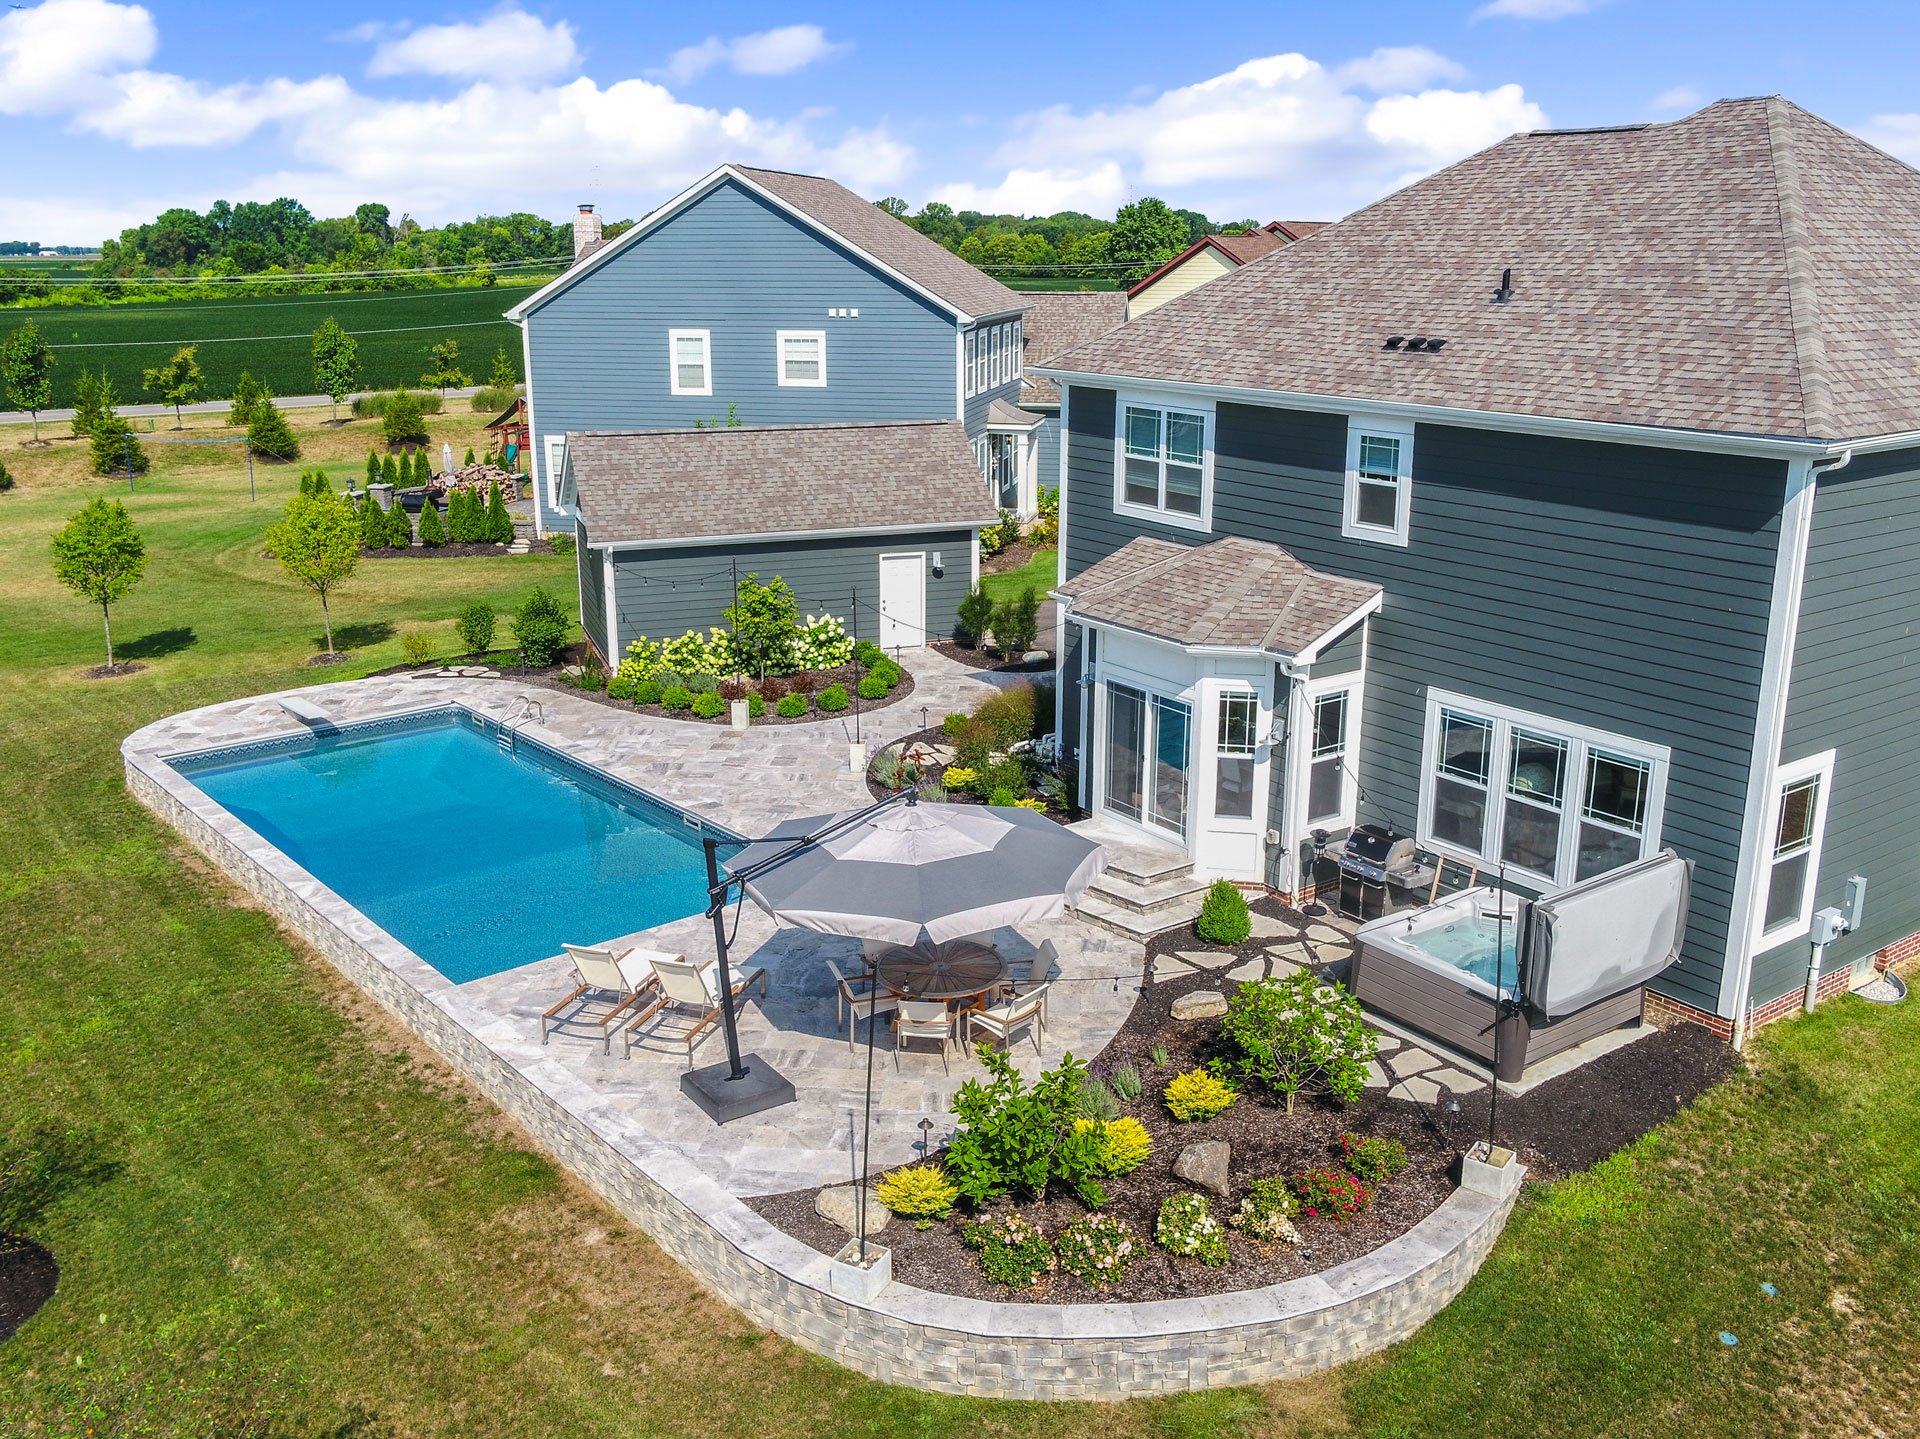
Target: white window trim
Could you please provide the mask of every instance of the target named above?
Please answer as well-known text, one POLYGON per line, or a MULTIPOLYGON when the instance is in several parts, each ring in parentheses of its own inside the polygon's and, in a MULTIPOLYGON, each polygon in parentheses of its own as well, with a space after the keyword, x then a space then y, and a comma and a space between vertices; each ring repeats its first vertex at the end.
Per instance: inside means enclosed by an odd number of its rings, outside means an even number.
POLYGON ((1359 734, 1365 701, 1365 673, 1362 669, 1306 681, 1302 686, 1304 721, 1301 736, 1299 815, 1301 833, 1317 827, 1332 830, 1351 829, 1357 821, 1358 784, 1357 779, 1359 734), (1345 735, 1343 753, 1340 809, 1335 818, 1315 817, 1308 812, 1310 798, 1316 703, 1326 696, 1343 693, 1347 695, 1345 735))
POLYGON ((823 330, 777 330, 776 335, 776 378, 778 387, 825 388, 828 384, 828 354, 827 333, 823 330), (786 350, 789 342, 796 340, 817 340, 819 347, 820 376, 815 380, 790 379, 786 372, 787 359, 786 350))
POLYGON ((1010 378, 1014 380, 1022 379, 1024 371, 1023 365, 1024 359, 1023 350, 1024 340, 1022 320, 1012 321, 1009 327, 1009 340, 1011 357, 1010 370, 1010 378))
POLYGON ((1410 421, 1362 415, 1349 415, 1341 534, 1346 538, 1406 547, 1409 543, 1410 519, 1413 491, 1411 474, 1414 443, 1414 426, 1410 421), (1389 527, 1361 523, 1358 519, 1361 480, 1359 469, 1361 442, 1366 435, 1399 440, 1398 491, 1395 524, 1389 527))
POLYGON ((1003 381, 1003 327, 995 325, 989 329, 989 350, 988 389, 998 388, 1003 381))
POLYGON ((669 329, 668 334, 668 374, 671 394, 678 396, 711 396, 713 392, 713 372, 710 331, 703 329, 669 329), (705 385, 700 388, 685 388, 679 384, 678 342, 683 339, 698 339, 701 344, 705 385))
POLYGON ((1549 876, 1509 863, 1507 873, 1546 888, 1563 888, 1575 882, 1588 753, 1595 748, 1649 763, 1647 818, 1641 836, 1641 859, 1659 852, 1671 758, 1670 748, 1548 716, 1430 687, 1425 710, 1416 841, 1422 848, 1477 866, 1483 875, 1499 872, 1511 735, 1516 727, 1568 741, 1567 776, 1555 873, 1549 876), (1441 709, 1450 709, 1493 723, 1484 852, 1478 854, 1433 836, 1432 823, 1441 709))
POLYGON ((962 366, 964 397, 970 398, 977 394, 978 332, 970 330, 964 333, 962 366))
POLYGON ((1760 878, 1752 920, 1753 949, 1757 954, 1808 936, 1815 906, 1837 751, 1830 749, 1801 759, 1776 765, 1764 825, 1760 878), (1818 779, 1806 883, 1797 918, 1769 930, 1764 927, 1775 860, 1774 849, 1784 794, 1790 786, 1810 778, 1818 779))
POLYGON ((1213 404, 1142 393, 1120 393, 1115 399, 1113 511, 1172 527, 1206 533, 1212 532, 1215 455, 1215 410, 1213 404), (1201 492, 1201 511, 1197 516, 1132 502, 1125 497, 1126 443, 1126 412, 1129 406, 1201 416, 1203 426, 1201 492))
POLYGON ((557 511, 560 507, 559 494, 559 483, 565 455, 566 437, 562 434, 545 436, 546 488, 549 509, 557 511))

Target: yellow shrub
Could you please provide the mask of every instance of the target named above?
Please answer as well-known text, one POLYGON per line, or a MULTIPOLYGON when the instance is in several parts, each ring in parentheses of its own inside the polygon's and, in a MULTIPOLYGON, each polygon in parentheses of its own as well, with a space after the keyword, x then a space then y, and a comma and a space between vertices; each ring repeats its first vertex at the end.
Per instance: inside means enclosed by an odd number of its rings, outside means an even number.
POLYGON ((1106 1169, 1112 1175, 1122 1175, 1137 1169, 1149 1155, 1152 1145, 1148 1131, 1140 1121, 1130 1116, 1105 1122, 1106 1169))
POLYGON ((1183 1122, 1210 1119, 1225 1110, 1235 1099, 1235 1091, 1229 1085, 1201 1068, 1178 1075, 1164 1090, 1164 1102, 1175 1119, 1183 1122))
POLYGON ((877 1196, 888 1209, 902 1217, 929 1222, 947 1215, 958 1200, 959 1191, 940 1166, 919 1165, 900 1169, 887 1176, 877 1188, 877 1196))
POLYGON ((1047 806, 1045 801, 1037 798, 1020 798, 1015 801, 1016 806, 1042 813, 1046 812, 1047 806))
POLYGON ((959 789, 967 787, 978 779, 978 773, 975 769, 958 765, 953 765, 944 770, 941 777, 943 786, 948 789, 959 789))

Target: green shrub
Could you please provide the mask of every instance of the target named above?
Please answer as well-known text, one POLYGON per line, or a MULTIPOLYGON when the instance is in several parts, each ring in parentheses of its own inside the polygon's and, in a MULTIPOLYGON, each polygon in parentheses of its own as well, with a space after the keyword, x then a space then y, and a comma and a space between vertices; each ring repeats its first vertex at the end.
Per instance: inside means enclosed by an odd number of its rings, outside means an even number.
POLYGON ((1018 804, 1019 798, 1015 791, 1004 787, 996 787, 987 792, 986 801, 990 806, 999 807, 1013 807, 1018 804))
POLYGON ((1036 548, 1047 548, 1058 544, 1059 526, 1060 492, 1058 488, 1041 486, 1038 495, 1038 516, 1029 528, 1028 537, 1036 548))
POLYGON ((426 664, 433 656, 435 646, 431 637, 426 631, 419 629, 412 629, 405 632, 402 637, 402 651, 404 660, 408 665, 419 666, 426 664))
POLYGON ((1076 1113, 1080 1118, 1103 1124, 1108 1121, 1119 1118, 1121 1114, 1121 1107, 1114 1093, 1103 1080, 1097 1077, 1089 1077, 1084 1084, 1076 1102, 1076 1113))
POLYGON ((889 1211, 916 1222, 916 1228, 925 1228, 950 1214, 959 1197, 959 1191, 939 1165, 923 1164, 899 1169, 886 1176, 877 1187, 877 1197, 889 1211))
POLYGON ((663 665, 652 670, 650 677, 660 684, 662 688, 686 687, 686 676, 680 669, 663 665))
POLYGON ((971 716, 960 712, 949 712, 941 721, 942 732, 948 739, 956 739, 971 724, 971 716))
POLYGON ((427 443, 429 436, 425 424, 421 397, 406 389, 402 389, 387 396, 382 411, 382 435, 390 447, 427 443))
POLYGON ((1018 796, 1024 793, 1027 786, 1027 774, 1025 766, 1018 760, 1009 756, 990 761, 979 772, 979 778, 973 787, 977 793, 985 794, 1004 789, 1018 796))
POLYGON ((993 614, 992 627, 996 642, 1003 656, 1008 659, 1017 659, 1032 649, 1038 633, 1039 596, 1036 588, 1029 586, 1018 596, 996 607, 993 614))
POLYGON ((886 698, 890 687, 878 676, 869 674, 858 683, 857 692, 862 699, 869 701, 876 701, 886 698))
POLYGON ((815 702, 818 709, 825 713, 837 713, 845 711, 849 706, 849 697, 843 685, 833 685, 822 691, 817 697, 815 702))
POLYGON ((1371 1207, 1373 1192, 1371 1187, 1359 1178, 1340 1168, 1324 1166, 1293 1175, 1290 1182, 1292 1190, 1299 1197, 1301 1213, 1311 1217, 1325 1217, 1343 1224, 1371 1207))
POLYGON ((1237 945, 1247 942, 1251 932, 1251 921, 1247 899, 1232 882, 1223 878, 1214 881, 1209 888, 1195 926, 1198 936, 1207 942, 1224 945, 1237 945))
POLYGON ((630 701, 634 699, 639 682, 633 675, 628 667, 624 665, 610 677, 606 690, 609 698, 630 701))
POLYGON ((976 584, 957 606, 957 618, 961 637, 970 648, 979 648, 992 622, 995 607, 993 600, 976 584))
POLYGON ((557 600, 543 588, 537 587, 519 607, 511 621, 516 643, 521 651, 524 663, 530 667, 543 667, 554 663, 565 643, 569 622, 565 611, 557 600))
POLYGON ((676 685, 663 690, 659 703, 669 711, 683 711, 691 709, 693 698, 692 693, 682 685, 676 685))
POLYGON ((273 402, 270 394, 265 394, 252 406, 247 432, 248 446, 254 453, 285 461, 297 459, 300 453, 300 445, 282 411, 273 402))
POLYGON ((1340 985, 1320 980, 1313 972, 1304 969, 1286 978, 1265 979, 1243 984, 1230 1000, 1222 1034, 1240 1051, 1230 1067, 1243 1078, 1284 1096, 1290 1113, 1295 1095, 1307 1090, 1324 1090, 1345 1103, 1357 1100, 1363 1091, 1370 1062, 1378 1050, 1378 1035, 1365 1021, 1359 1002, 1340 985))
POLYGON ((1203 1122, 1221 1113, 1234 1102, 1236 1095, 1232 1086, 1204 1069, 1195 1069, 1176 1076, 1163 1090, 1163 1101, 1174 1118, 1181 1122, 1203 1122))
POLYGON ((1123 1116, 1107 1121, 1102 1127, 1102 1173, 1111 1176, 1125 1175, 1138 1168, 1151 1153, 1152 1143, 1150 1135, 1142 1122, 1132 1117, 1123 1116))
POLYGON ((485 653, 493 644, 497 614, 490 602, 473 601, 462 609, 456 620, 456 630, 468 654, 485 653))
POLYGON ((1028 1087, 1011 1061, 999 1050, 982 1047, 976 1053, 991 1077, 987 1084, 971 1078, 962 1085, 951 1106, 960 1126, 949 1146, 947 1166, 962 1195, 975 1205, 1016 1190, 1038 1200, 1056 1181, 1071 1190, 1091 1209, 1105 1204, 1106 1194, 1099 1181, 1105 1155, 1104 1134, 1096 1128, 1076 1128, 1075 1104, 1087 1078, 1087 1066, 1069 1053, 1028 1087))
POLYGON ((749 572, 738 584, 735 601, 723 613, 732 631, 732 644, 739 667, 747 673, 760 676, 785 672, 792 667, 794 646, 801 627, 797 601, 784 580, 779 575, 763 585, 755 572, 749 572))
POLYGON ((89 448, 92 473, 99 476, 132 474, 139 475, 147 473, 150 461, 142 446, 135 440, 132 428, 125 420, 116 415, 108 414, 96 421, 89 437, 89 448))
POLYGON ((1404 1144, 1390 1137, 1376 1136, 1361 1138, 1348 1132, 1338 1136, 1343 1162, 1347 1169, 1364 1181, 1377 1185, 1393 1177, 1406 1167, 1409 1160, 1404 1144))
POLYGON ((4 464, 0 462, 0 493, 11 491, 15 486, 15 480, 4 464))
POLYGON ((692 713, 698 717, 706 719, 716 718, 726 712, 727 704, 715 691, 695 694, 691 705, 692 713))
POLYGON ((1053 1249, 1039 1229, 1018 1214, 1010 1213, 962 1225, 963 1243, 980 1252, 982 1268, 989 1281, 1007 1288, 1022 1289, 1034 1287, 1057 1266, 1053 1249))
POLYGON ((900 666, 890 658, 884 658, 870 669, 868 677, 881 680, 889 691, 903 680, 904 673, 900 666))
POLYGON ((870 640, 863 639, 856 642, 853 656, 855 661, 864 668, 871 669, 873 665, 887 658, 884 651, 876 644, 870 640))
POLYGON ((648 679, 638 682, 635 687, 633 697, 636 702, 642 704, 661 704, 664 696, 664 688, 657 680, 648 679))
POLYGON ((1299 1202, 1286 1179, 1275 1177, 1255 1181, 1236 1212, 1228 1221, 1231 1226, 1253 1238, 1269 1242, 1299 1243, 1301 1236, 1291 1220, 1299 1209, 1299 1202))
POLYGON ((1208 1197, 1200 1194, 1176 1194, 1163 1200, 1156 1222, 1155 1236, 1158 1243, 1171 1254, 1197 1259, 1202 1265, 1213 1267, 1224 1265, 1229 1257, 1225 1228, 1213 1214, 1208 1197))
POLYGON ((1141 1251, 1141 1244, 1124 1220, 1104 1215, 1088 1215, 1075 1220, 1062 1233, 1056 1246, 1058 1260, 1062 1268, 1095 1286, 1119 1282, 1141 1251))
POLYGON ((577 543, 574 535, 562 533, 556 533, 548 537, 550 548, 554 554, 564 556, 576 554, 577 543))
POLYGON ((764 717, 766 706, 764 698, 758 692, 747 696, 748 711, 750 718, 756 719, 764 717))
POLYGON ((695 672, 686 676, 685 687, 696 696, 718 692, 719 682, 712 674, 701 672, 695 672))
POLYGON ((1120 1063, 1113 1068, 1108 1081, 1115 1095, 1123 1102, 1130 1103, 1142 1096, 1144 1085, 1137 1068, 1129 1063, 1120 1063))
POLYGON ((472 446, 468 446, 465 451, 463 463, 463 467, 470 467, 476 465, 475 454, 472 446))
POLYGON ((788 694, 779 700, 776 706, 776 713, 782 718, 798 718, 804 716, 809 710, 808 700, 804 695, 788 694))
POLYGON ((435 548, 444 546, 447 538, 445 529, 437 506, 429 498, 422 506, 419 522, 419 538, 423 547, 435 548))
POLYGON ((973 718, 985 724, 992 733, 994 747, 1004 750, 1031 738, 1034 731, 1037 702, 1036 692, 1032 684, 1018 684, 990 695, 980 701, 973 710, 973 718))
POLYGON ((514 403, 518 396, 515 390, 503 388, 488 387, 477 390, 471 398, 471 408, 477 412, 498 414, 514 403))
MULTIPOLYGON (((397 392, 390 391, 366 394, 355 398, 352 403, 351 411, 356 419, 383 418, 388 404, 397 392)), ((410 392, 410 396, 423 414, 440 414, 444 408, 444 397, 430 392, 424 393, 410 392)), ((499 408, 505 408, 505 401, 499 408)))

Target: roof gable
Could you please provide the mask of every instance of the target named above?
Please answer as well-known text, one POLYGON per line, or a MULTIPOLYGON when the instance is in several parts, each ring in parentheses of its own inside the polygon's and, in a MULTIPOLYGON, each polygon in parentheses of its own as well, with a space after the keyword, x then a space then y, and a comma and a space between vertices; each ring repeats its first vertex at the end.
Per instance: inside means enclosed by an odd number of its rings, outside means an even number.
POLYGON ((1910 260, 1920 236, 1920 173, 1782 99, 1722 101, 1680 121, 1612 130, 1519 134, 1392 195, 1297 244, 1269 254, 1053 362, 1061 370, 1385 403, 1743 435, 1837 439, 1920 430, 1920 270, 1910 260), (1444 338, 1439 353, 1385 349, 1388 336, 1444 338), (1510 266, 1514 293, 1502 304, 1492 296, 1510 266))

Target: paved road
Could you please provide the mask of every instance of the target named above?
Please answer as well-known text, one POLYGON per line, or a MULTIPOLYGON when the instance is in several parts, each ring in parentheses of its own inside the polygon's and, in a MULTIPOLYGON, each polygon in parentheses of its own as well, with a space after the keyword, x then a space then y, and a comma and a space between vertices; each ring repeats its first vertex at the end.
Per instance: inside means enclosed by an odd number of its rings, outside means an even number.
MULTIPOLYGON (((116 406, 118 413, 127 418, 171 416, 174 412, 172 406, 141 403, 116 406)), ((275 396, 275 403, 284 408, 303 408, 328 406, 334 403, 325 395, 275 396)), ((184 406, 183 412, 189 414, 224 413, 230 408, 231 400, 211 400, 184 406)), ((40 410, 40 422, 63 422, 71 419, 74 412, 71 408, 40 410)), ((33 417, 26 411, 0 411, 0 424, 30 424, 33 417)), ((471 397, 480 387, 468 387, 443 392, 448 401, 471 397)), ((357 395, 341 402, 348 405, 357 395)))

